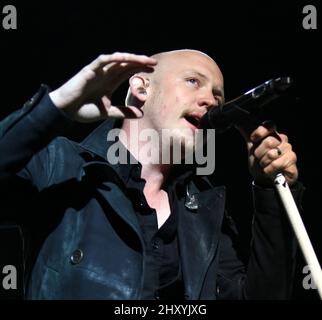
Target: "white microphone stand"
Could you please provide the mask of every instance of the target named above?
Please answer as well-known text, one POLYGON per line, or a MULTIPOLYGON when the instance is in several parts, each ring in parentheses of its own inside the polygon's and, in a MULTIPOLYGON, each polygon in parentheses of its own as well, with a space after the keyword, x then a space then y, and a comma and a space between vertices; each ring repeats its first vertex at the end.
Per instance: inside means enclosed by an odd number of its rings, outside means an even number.
POLYGON ((312 275, 312 279, 317 288, 321 300, 322 298, 322 273, 320 265, 313 248, 300 215, 288 185, 285 178, 282 174, 278 174, 274 179, 274 183, 277 191, 280 197, 288 217, 305 259, 310 269, 312 275))

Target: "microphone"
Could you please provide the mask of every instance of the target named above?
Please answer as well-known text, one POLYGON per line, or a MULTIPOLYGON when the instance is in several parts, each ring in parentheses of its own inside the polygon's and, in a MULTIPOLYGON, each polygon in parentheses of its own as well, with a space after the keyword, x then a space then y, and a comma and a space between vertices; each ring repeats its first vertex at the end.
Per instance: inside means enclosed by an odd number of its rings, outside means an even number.
POLYGON ((238 97, 223 104, 222 106, 213 108, 206 113, 202 118, 200 122, 202 128, 212 128, 218 130, 220 133, 225 131, 233 126, 240 126, 250 131, 260 125, 261 123, 256 116, 260 114, 262 107, 266 105, 280 96, 293 84, 293 80, 289 77, 278 77, 280 78, 271 79, 256 87, 250 90, 238 97))

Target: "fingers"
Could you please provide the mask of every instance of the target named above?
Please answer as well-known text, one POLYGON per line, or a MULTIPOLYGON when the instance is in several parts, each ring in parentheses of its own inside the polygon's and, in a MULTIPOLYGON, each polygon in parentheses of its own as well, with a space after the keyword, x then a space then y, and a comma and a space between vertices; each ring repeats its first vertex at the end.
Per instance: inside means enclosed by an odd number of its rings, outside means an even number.
POLYGON ((274 159, 275 156, 279 156, 276 148, 278 147, 282 154, 283 152, 284 154, 283 150, 288 148, 290 147, 291 149, 291 145, 288 143, 288 139, 286 135, 280 134, 279 136, 280 140, 278 140, 278 138, 274 136, 268 136, 262 140, 261 141, 259 145, 256 145, 256 147, 254 151, 254 154, 257 159, 261 159, 267 154, 268 159, 269 158, 274 159))
POLYGON ((281 172, 282 173, 291 175, 292 174, 296 174, 297 169, 295 164, 296 164, 297 159, 296 155, 293 151, 289 151, 282 156, 277 159, 272 161, 268 164, 265 166, 263 168, 264 173, 270 176, 274 177, 277 173, 281 172))
POLYGON ((120 86, 124 81, 130 78, 133 74, 141 72, 152 72, 153 70, 152 66, 147 66, 139 65, 136 63, 132 64, 126 63, 113 63, 110 65, 108 65, 108 67, 104 72, 104 77, 106 80, 108 84, 109 91, 114 92, 114 90, 120 86))
POLYGON ((144 55, 137 55, 128 53, 124 53, 116 52, 116 53, 109 55, 101 55, 91 63, 90 63, 89 67, 93 70, 95 71, 104 67, 107 67, 107 65, 114 63, 132 63, 142 65, 148 65, 153 66, 157 64, 157 62, 155 59, 148 57, 144 55))
POLYGON ((109 55, 101 55, 91 63, 82 69, 82 77, 86 79, 86 81, 91 83, 94 87, 104 89, 98 92, 111 96, 114 92, 123 82, 134 74, 140 72, 153 72, 153 67, 158 63, 155 59, 142 55, 138 55, 126 53, 120 53, 119 52, 109 55))
POLYGON ((258 142, 265 137, 272 134, 276 132, 276 128, 275 124, 271 121, 268 120, 264 122, 260 125, 257 124, 258 120, 250 118, 245 124, 240 124, 235 126, 239 131, 246 141, 246 142, 250 143, 254 143, 258 142), (256 130, 255 130, 251 128, 255 126, 257 126, 256 130))
POLYGON ((263 139, 262 137, 268 132, 263 130, 257 133, 259 137, 262 132, 261 140, 262 139, 260 143, 254 151, 253 154, 261 169, 264 174, 271 177, 275 177, 277 173, 281 173, 285 174, 289 177, 289 181, 294 181, 297 177, 297 169, 296 165, 297 159, 296 155, 292 149, 292 145, 288 141, 287 135, 279 134, 280 142, 276 137, 270 136, 263 139))
POLYGON ((292 152, 292 147, 290 144, 286 143, 287 144, 283 144, 276 147, 268 150, 261 158, 256 158, 261 160, 259 160, 259 162, 260 166, 264 168, 265 167, 267 166, 275 160, 280 159, 282 159, 286 157, 290 157, 289 153, 292 152))
POLYGON ((275 126, 270 123, 264 123, 260 126, 249 135, 247 142, 249 153, 249 161, 250 169, 256 182, 260 184, 266 185, 268 181, 270 181, 275 178, 278 173, 283 173, 290 186, 297 180, 298 172, 296 164, 297 158, 286 135, 277 133, 275 126))
POLYGON ((277 135, 276 129, 274 125, 266 124, 264 122, 264 124, 260 126, 255 130, 251 133, 250 137, 250 141, 254 143, 258 143, 265 138, 271 135, 277 136, 276 137, 278 140, 278 133, 277 135))

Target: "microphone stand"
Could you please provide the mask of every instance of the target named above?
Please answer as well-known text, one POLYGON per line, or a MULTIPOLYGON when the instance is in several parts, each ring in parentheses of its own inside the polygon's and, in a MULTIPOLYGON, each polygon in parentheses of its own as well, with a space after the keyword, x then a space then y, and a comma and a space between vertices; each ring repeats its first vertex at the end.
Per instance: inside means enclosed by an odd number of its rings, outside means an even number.
POLYGON ((277 174, 274 180, 275 187, 279 195, 292 227, 302 252, 307 263, 310 269, 312 275, 312 279, 317 288, 321 300, 322 298, 322 272, 317 258, 304 225, 297 207, 285 178, 283 174, 277 174))

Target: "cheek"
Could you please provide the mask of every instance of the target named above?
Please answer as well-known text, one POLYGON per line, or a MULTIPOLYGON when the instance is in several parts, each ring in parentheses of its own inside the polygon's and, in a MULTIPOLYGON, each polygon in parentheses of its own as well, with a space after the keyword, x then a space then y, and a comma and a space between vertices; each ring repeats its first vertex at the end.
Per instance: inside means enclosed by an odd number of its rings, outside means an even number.
POLYGON ((180 115, 179 111, 178 106, 177 106, 173 104, 169 105, 163 105, 161 109, 160 111, 159 109, 158 118, 159 116, 161 121, 165 120, 168 121, 172 121, 176 120, 179 116, 180 115))
POLYGON ((157 117, 157 121, 163 126, 168 127, 171 122, 174 118, 175 117, 173 113, 171 113, 171 109, 169 105, 162 105, 162 107, 158 110, 156 115, 155 116, 157 117))
POLYGON ((164 118, 168 113, 167 108, 165 105, 161 107, 161 110, 159 110, 159 114, 162 119, 164 119, 164 118))
POLYGON ((162 115, 167 117, 170 118, 176 117, 182 113, 182 109, 184 108, 184 101, 183 101, 178 97, 176 96, 175 98, 163 105, 160 111, 160 112, 162 115))
POLYGON ((184 108, 185 108, 185 103, 181 100, 179 95, 169 96, 165 97, 164 95, 157 95, 155 98, 154 102, 154 106, 158 106, 157 107, 153 109, 153 115, 151 115, 157 123, 164 125, 168 125, 176 121, 180 118, 184 108))

